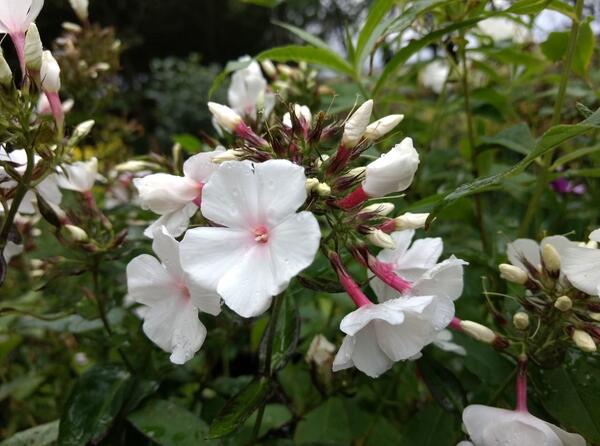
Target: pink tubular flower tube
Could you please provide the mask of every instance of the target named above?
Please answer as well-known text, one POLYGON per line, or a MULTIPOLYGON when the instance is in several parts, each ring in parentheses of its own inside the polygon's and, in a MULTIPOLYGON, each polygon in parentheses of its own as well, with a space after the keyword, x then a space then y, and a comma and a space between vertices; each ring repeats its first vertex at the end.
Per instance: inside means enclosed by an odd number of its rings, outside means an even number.
POLYGON ((332 251, 329 255, 330 261, 339 278, 341 284, 357 306, 358 308, 368 305, 373 304, 362 291, 358 285, 349 274, 344 267, 338 254, 332 251))
POLYGON ((521 412, 528 413, 527 396, 527 358, 523 359, 519 359, 517 376, 516 383, 516 394, 517 400, 516 407, 516 411, 521 412))
POLYGON ((363 203, 370 198, 368 194, 363 190, 362 186, 360 186, 344 198, 336 202, 337 206, 343 209, 347 210, 352 209, 357 207, 363 203))
POLYGON ((369 268, 372 273, 384 283, 398 292, 402 294, 408 292, 411 288, 411 283, 394 272, 394 265, 380 261, 375 256, 371 255, 366 247, 357 247, 353 252, 356 259, 368 268, 369 268))

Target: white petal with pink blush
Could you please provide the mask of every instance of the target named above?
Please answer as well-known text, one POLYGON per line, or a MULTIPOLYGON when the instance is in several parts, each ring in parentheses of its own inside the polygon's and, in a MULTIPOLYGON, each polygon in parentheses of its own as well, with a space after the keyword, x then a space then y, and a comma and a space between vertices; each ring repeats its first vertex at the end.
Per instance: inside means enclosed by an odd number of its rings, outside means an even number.
POLYGON ((36 19, 44 4, 44 0, 2 0, 0 3, 0 34, 5 33, 11 34, 18 33, 25 33, 28 29, 30 24, 36 19))
POLYGON ((218 147, 215 151, 197 154, 187 160, 183 167, 183 177, 164 173, 156 173, 132 180, 138 192, 141 207, 162 216, 157 220, 143 233, 151 239, 157 228, 164 226, 171 235, 178 237, 187 229, 190 219, 197 211, 202 199, 204 185, 219 166, 212 162, 214 157, 224 152, 223 147, 218 147))
MULTIPOLYGON (((563 272, 573 286, 586 293, 592 295, 600 295, 600 249, 589 247, 570 246, 561 258, 561 266, 563 272)), ((600 228, 590 233, 590 242, 600 242, 600 228)))
POLYGON ((61 166, 58 170, 58 183, 61 188, 82 193, 90 192, 92 189, 98 177, 98 162, 96 158, 92 158, 91 160, 83 162, 77 162, 72 164, 61 166))
POLYGON ((255 317, 265 312, 269 307, 273 297, 286 289, 292 279, 312 263, 319 247, 320 229, 316 218, 308 211, 296 213, 307 199, 305 169, 285 160, 272 160, 258 164, 247 161, 224 163, 213 175, 204 188, 201 209, 203 216, 220 227, 207 227, 191 229, 186 234, 181 246, 181 259, 183 267, 196 284, 216 290, 222 297, 226 305, 242 317, 255 317))
POLYGON ((206 329, 198 318, 199 311, 213 315, 220 314, 220 299, 217 294, 190 282, 182 269, 180 261, 179 243, 162 227, 154 236, 153 249, 159 260, 149 255, 141 255, 132 260, 127 267, 127 276, 129 297, 136 302, 143 305, 141 314, 144 320, 143 329, 148 338, 163 350, 171 354, 171 362, 180 365, 190 360, 201 347, 206 337, 206 329))

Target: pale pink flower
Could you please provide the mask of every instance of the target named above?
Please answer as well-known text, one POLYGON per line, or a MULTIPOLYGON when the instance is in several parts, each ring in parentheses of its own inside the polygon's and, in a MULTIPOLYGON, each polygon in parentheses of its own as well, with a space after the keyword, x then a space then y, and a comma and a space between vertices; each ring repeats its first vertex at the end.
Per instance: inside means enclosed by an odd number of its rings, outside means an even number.
POLYGON ((205 327, 198 318, 199 311, 213 315, 220 314, 220 299, 217 294, 202 287, 189 280, 181 266, 179 252, 179 243, 162 227, 154 234, 153 249, 160 261, 149 255, 141 255, 132 260, 127 267, 128 290, 130 298, 146 307, 139 313, 144 319, 143 329, 148 338, 166 352, 171 353, 170 360, 176 364, 182 364, 190 360, 203 344, 207 332, 205 327))
POLYGON ((271 92, 269 92, 267 82, 263 75, 259 64, 255 61, 250 61, 250 56, 245 56, 240 58, 239 62, 249 62, 248 66, 233 73, 230 86, 228 92, 228 102, 232 109, 242 116, 248 117, 255 122, 259 110, 263 110, 263 116, 268 117, 272 110, 275 104, 275 95, 271 92))
POLYGON ((183 268, 195 282, 202 286, 217 290, 228 307, 243 317, 256 317, 268 309, 273 297, 286 289, 291 279, 311 264, 319 247, 320 229, 316 219, 311 212, 295 212, 307 201, 306 180, 303 168, 285 160, 271 160, 257 165, 249 161, 232 161, 224 163, 213 175, 204 188, 201 210, 204 217, 220 227, 204 227, 188 230, 182 243, 181 254, 183 268))

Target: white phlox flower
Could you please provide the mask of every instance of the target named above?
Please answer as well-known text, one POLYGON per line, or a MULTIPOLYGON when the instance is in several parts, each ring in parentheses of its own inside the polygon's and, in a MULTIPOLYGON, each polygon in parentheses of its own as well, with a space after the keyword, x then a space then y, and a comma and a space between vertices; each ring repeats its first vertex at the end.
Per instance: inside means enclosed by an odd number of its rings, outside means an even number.
POLYGON ((204 187, 201 207, 202 215, 220 227, 204 227, 192 229, 187 232, 181 246, 181 257, 183 268, 195 282, 202 286, 216 290, 222 297, 226 305, 242 317, 258 316, 268 309, 274 296, 286 289, 291 279, 311 264, 319 247, 320 229, 316 219, 311 212, 295 212, 307 201, 306 178, 303 168, 285 160, 271 160, 258 164, 247 161, 232 161, 223 163, 204 187))
POLYGON ((563 236, 551 236, 544 238, 539 244, 537 241, 529 239, 518 239, 513 242, 508 244, 507 249, 507 254, 510 264, 516 266, 527 272, 532 267, 539 271, 541 270, 542 262, 542 252, 543 248, 546 244, 550 244, 556 251, 562 260, 569 248, 576 247, 576 244, 563 236))
POLYGON ((165 351, 171 353, 170 360, 176 364, 182 364, 190 360, 203 344, 207 332, 205 327, 198 318, 198 311, 217 316, 220 312, 220 299, 218 295, 190 281, 181 267, 178 242, 162 227, 154 234, 153 249, 159 260, 152 256, 144 254, 133 259, 127 267, 128 292, 131 299, 147 307, 138 314, 144 318, 143 330, 150 340, 165 351))
POLYGON ((142 178, 136 178, 132 181, 139 193, 139 199, 141 206, 161 216, 160 218, 147 228, 144 234, 151 238, 158 228, 165 226, 171 235, 179 237, 187 228, 191 217, 197 212, 201 202, 204 186, 218 166, 212 161, 215 156, 224 153, 224 149, 220 146, 215 151, 194 155, 183 164, 183 177, 162 173, 148 175, 142 178))
MULTIPOLYGON (((571 284, 580 290, 591 295, 600 295, 600 249, 588 247, 571 246, 564 254, 562 265, 562 270, 571 284)), ((600 242, 600 228, 591 233, 589 238, 591 242, 600 242)))
MULTIPOLYGON (((257 119, 257 114, 258 110, 263 110, 264 117, 268 117, 272 110, 275 104, 275 95, 268 91, 268 84, 262 73, 260 66, 256 61, 251 61, 247 67, 237 71, 232 75, 231 84, 228 91, 228 102, 232 109, 242 116, 247 117, 254 121, 257 119)), ((245 56, 240 58, 239 62, 246 62, 250 60, 250 56, 245 56)))
POLYGON ((62 166, 59 170, 58 179, 58 184, 61 188, 82 193, 89 193, 92 189, 98 177, 98 162, 95 157, 87 161, 82 161, 62 166))
POLYGON ((31 23, 36 19, 44 4, 44 0, 2 0, 0 3, 0 34, 12 34, 25 33, 28 29, 31 23))

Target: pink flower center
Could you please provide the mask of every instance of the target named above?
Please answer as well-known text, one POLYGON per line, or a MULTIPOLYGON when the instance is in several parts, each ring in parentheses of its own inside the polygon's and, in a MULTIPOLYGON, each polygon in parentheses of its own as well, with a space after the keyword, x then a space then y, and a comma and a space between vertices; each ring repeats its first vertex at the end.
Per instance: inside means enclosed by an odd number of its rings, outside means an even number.
POLYGON ((196 187, 198 195, 196 197, 193 201, 193 202, 199 209, 201 206, 202 198, 202 194, 203 188, 205 184, 200 182, 196 184, 196 187))
POLYGON ((256 242, 261 244, 265 244, 268 242, 269 238, 268 229, 264 226, 259 226, 254 230, 255 240, 256 242))
POLYGON ((189 300, 191 297, 190 291, 184 282, 178 282, 176 286, 177 289, 180 293, 185 299, 185 300, 189 300))

